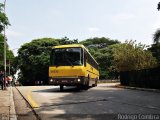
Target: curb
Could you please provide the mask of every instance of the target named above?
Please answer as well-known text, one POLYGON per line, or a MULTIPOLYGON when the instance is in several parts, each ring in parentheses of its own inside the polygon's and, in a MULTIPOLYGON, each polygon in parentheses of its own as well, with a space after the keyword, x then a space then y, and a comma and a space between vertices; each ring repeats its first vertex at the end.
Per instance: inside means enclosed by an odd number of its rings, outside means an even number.
POLYGON ((16 89, 22 97, 27 103, 36 117, 38 119, 36 120, 41 120, 40 116, 39 116, 35 110, 29 102, 23 95, 17 87, 15 87, 16 89))
POLYGON ((13 94, 12 87, 10 87, 10 112, 9 110, 10 115, 9 116, 10 120, 17 120, 17 115, 16 114, 14 102, 13 98, 13 94))
POLYGON ((127 89, 135 90, 146 91, 151 92, 155 92, 160 93, 160 90, 159 89, 155 89, 143 88, 135 87, 125 86, 117 85, 114 87, 127 89))
POLYGON ((99 84, 104 83, 120 83, 120 80, 99 80, 98 82, 99 84))

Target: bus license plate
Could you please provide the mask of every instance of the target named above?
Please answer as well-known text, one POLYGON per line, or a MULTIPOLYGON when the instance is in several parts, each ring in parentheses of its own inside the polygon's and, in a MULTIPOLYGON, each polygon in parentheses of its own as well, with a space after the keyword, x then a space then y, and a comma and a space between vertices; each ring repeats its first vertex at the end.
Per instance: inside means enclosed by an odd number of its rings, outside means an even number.
POLYGON ((62 80, 63 83, 67 83, 67 80, 62 80))

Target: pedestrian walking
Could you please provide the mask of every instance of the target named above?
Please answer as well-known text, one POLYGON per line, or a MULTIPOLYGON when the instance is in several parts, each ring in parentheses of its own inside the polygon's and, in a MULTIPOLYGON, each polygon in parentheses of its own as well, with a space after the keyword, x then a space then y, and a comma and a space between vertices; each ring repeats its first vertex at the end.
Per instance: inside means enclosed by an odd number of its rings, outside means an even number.
POLYGON ((0 84, 2 91, 3 89, 3 71, 0 71, 0 84))
POLYGON ((9 76, 6 76, 5 80, 6 86, 7 88, 9 84, 9 76))

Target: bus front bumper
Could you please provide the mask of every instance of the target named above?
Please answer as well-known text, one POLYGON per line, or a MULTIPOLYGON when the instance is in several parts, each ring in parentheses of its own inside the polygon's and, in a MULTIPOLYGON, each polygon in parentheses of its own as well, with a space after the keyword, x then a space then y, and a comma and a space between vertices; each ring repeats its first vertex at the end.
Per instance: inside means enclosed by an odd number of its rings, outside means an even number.
POLYGON ((85 83, 85 81, 84 77, 80 77, 76 78, 49 78, 49 84, 52 85, 59 85, 72 86, 81 85, 85 83))

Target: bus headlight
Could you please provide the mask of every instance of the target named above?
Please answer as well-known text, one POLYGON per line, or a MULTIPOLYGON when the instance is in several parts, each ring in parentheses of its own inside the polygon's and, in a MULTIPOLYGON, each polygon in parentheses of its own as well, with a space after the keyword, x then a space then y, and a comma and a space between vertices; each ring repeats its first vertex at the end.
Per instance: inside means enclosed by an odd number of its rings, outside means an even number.
POLYGON ((76 81, 80 82, 82 80, 79 79, 76 81))
POLYGON ((50 79, 50 82, 53 82, 53 79, 50 79))

